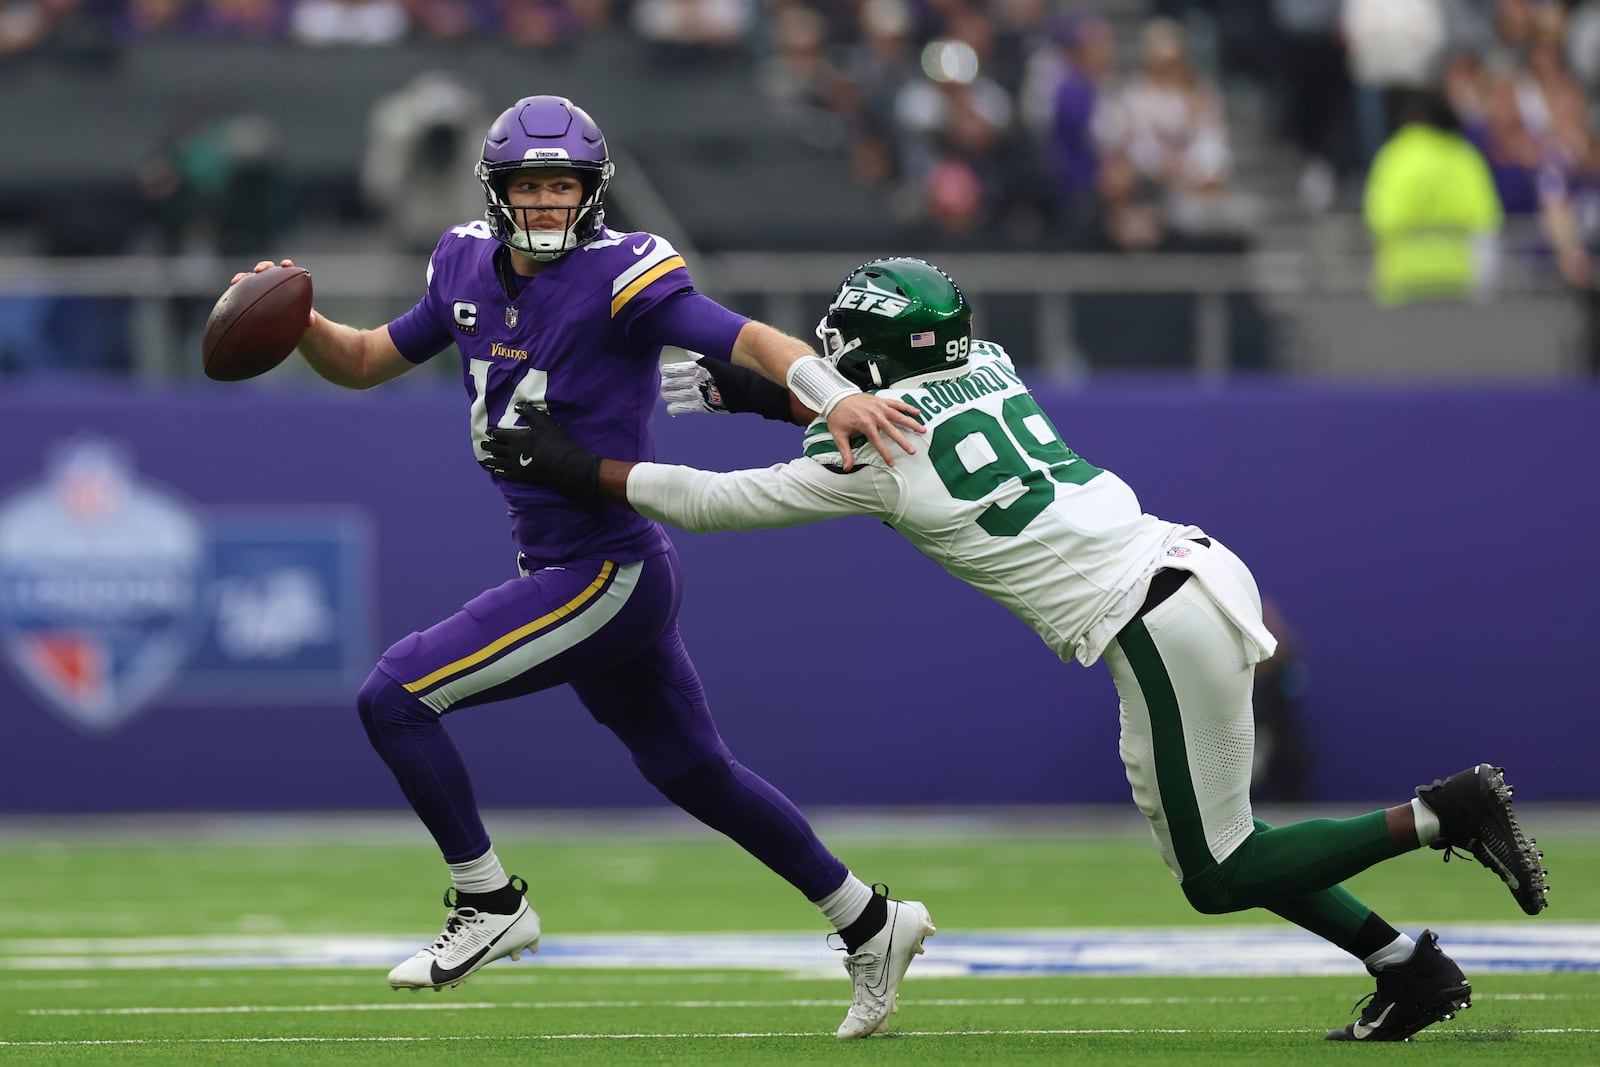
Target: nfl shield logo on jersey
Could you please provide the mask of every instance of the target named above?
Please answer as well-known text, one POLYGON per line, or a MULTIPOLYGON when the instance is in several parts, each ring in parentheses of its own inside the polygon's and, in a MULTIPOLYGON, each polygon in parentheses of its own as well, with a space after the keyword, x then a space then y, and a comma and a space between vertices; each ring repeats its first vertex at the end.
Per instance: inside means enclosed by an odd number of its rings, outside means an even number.
POLYGON ((507 306, 505 312, 505 325, 509 328, 516 328, 518 321, 518 309, 514 306, 507 306))
POLYGON ((115 727, 174 677, 188 654, 199 612, 206 539, 201 522, 187 504, 135 480, 128 459, 117 449, 103 442, 79 441, 68 445, 51 465, 44 485, 22 491, 0 506, 0 640, 17 670, 49 703, 79 726, 97 732, 115 727))

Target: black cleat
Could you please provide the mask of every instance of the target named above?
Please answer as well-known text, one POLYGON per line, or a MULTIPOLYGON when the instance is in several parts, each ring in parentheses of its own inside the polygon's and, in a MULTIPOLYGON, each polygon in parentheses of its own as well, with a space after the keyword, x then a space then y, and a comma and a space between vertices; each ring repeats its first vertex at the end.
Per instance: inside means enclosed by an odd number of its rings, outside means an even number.
POLYGON ((1535 848, 1535 839, 1525 837, 1514 815, 1511 801, 1513 790, 1504 780, 1504 770, 1485 763, 1415 790, 1418 798, 1439 816, 1442 834, 1430 847, 1446 851, 1447 862, 1456 847, 1465 850, 1501 878, 1525 913, 1535 916, 1547 906, 1546 870, 1541 865, 1543 854, 1535 848))
POLYGON ((1413 1034, 1434 1023, 1453 1018, 1456 1013, 1470 1006, 1471 986, 1457 965, 1438 948, 1437 937, 1432 931, 1424 931, 1411 958, 1403 963, 1372 972, 1377 982, 1375 993, 1369 995, 1360 1018, 1344 1027, 1327 1033, 1326 1041, 1407 1041, 1413 1034))

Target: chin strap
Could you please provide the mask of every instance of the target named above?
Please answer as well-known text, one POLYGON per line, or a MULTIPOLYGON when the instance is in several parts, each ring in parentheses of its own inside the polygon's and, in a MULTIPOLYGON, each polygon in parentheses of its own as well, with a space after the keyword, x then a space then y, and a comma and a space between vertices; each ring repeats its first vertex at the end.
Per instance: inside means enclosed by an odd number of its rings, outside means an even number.
POLYGON ((494 271, 508 300, 515 302, 520 292, 510 257, 510 249, 502 243, 496 250, 493 260, 494 271))
POLYGON ((560 231, 560 242, 554 247, 539 247, 535 245, 534 237, 556 237, 556 231, 542 231, 516 230, 511 240, 511 245, 519 252, 541 262, 553 260, 575 249, 578 245, 574 228, 568 228, 560 231))

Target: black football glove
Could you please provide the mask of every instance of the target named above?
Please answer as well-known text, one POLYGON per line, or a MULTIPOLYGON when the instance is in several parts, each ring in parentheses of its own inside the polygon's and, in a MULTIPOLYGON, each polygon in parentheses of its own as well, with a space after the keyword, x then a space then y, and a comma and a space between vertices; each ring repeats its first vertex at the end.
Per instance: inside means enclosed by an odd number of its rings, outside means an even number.
POLYGON ((597 492, 601 458, 576 444, 551 416, 526 402, 516 405, 517 414, 528 424, 522 427, 488 429, 483 448, 488 455, 481 464, 497 476, 512 481, 540 486, 580 499, 591 497, 597 492))

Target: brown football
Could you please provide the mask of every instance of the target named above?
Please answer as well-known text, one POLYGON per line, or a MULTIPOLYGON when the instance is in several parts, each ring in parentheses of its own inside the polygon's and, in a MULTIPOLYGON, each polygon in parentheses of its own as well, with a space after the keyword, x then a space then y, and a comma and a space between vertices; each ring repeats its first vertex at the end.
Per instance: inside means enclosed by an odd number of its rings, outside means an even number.
POLYGON ((236 381, 255 377, 276 367, 295 349, 307 326, 314 296, 309 271, 299 267, 274 267, 247 275, 225 291, 212 310, 205 327, 202 348, 204 373, 217 381, 236 381))

